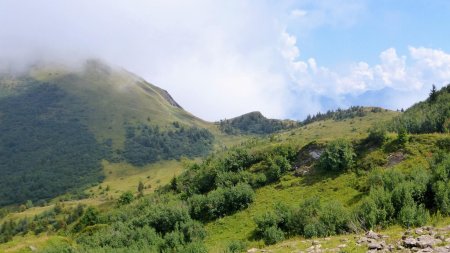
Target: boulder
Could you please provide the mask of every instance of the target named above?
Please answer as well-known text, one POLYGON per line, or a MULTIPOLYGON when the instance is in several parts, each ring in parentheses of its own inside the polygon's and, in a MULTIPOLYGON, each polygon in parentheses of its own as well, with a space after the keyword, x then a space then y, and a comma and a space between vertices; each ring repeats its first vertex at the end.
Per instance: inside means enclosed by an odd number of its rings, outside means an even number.
POLYGON ((368 245, 368 249, 371 250, 379 250, 383 249, 383 248, 382 244, 377 242, 372 242, 374 243, 369 243, 368 245))
POLYGON ((416 246, 422 249, 428 248, 432 248, 435 244, 441 243, 442 241, 438 239, 435 239, 433 236, 429 235, 422 235, 418 237, 416 242, 416 246))
POLYGON ((417 242, 418 241, 414 238, 412 237, 408 237, 404 239, 403 238, 402 245, 407 248, 412 248, 416 246, 417 242))
POLYGON ((371 229, 370 231, 366 232, 365 236, 370 239, 377 239, 381 238, 381 235, 377 233, 372 231, 371 229))

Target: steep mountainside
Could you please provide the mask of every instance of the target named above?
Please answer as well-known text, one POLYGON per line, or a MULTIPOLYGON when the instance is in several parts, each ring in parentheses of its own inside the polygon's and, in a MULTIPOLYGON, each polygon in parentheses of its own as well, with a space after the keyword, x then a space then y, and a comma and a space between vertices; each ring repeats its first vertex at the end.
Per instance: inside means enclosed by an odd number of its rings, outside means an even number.
POLYGON ((298 122, 290 120, 285 120, 269 119, 265 117, 259 112, 251 112, 231 119, 218 121, 217 123, 221 131, 228 134, 270 134, 282 130, 291 129, 299 126, 298 122))
POLYGON ((143 165, 162 160, 178 159, 182 156, 193 157, 207 154, 213 147, 214 136, 208 129, 218 132, 213 125, 197 118, 182 109, 167 92, 124 70, 112 68, 98 61, 90 60, 77 69, 59 66, 37 65, 31 68, 27 73, 18 75, 4 74, 0 76, 0 174, 0 206, 15 203, 23 203, 28 200, 36 201, 53 197, 99 181, 104 177, 100 160, 105 159, 115 162, 123 161, 137 165, 143 165))
POLYGON ((440 133, 450 132, 450 83, 449 85, 442 87, 438 92, 434 86, 427 100, 417 103, 408 109, 398 118, 396 120, 393 127, 397 129, 403 128, 410 133, 425 133, 442 132, 440 133))

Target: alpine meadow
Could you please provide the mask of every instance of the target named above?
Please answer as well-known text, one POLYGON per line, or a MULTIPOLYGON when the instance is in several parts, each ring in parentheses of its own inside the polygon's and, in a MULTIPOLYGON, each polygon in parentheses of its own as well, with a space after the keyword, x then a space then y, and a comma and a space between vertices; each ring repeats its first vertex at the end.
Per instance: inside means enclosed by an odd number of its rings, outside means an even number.
POLYGON ((0 1, 0 252, 77 253, 180 252, 184 253, 287 252, 450 252, 450 57, 445 23, 450 7, 445 1, 407 2, 335 0, 329 1, 231 1, 222 3, 209 1, 66 1, 57 4, 47 0, 30 1, 0 1), (430 18, 418 24, 424 14, 430 18))

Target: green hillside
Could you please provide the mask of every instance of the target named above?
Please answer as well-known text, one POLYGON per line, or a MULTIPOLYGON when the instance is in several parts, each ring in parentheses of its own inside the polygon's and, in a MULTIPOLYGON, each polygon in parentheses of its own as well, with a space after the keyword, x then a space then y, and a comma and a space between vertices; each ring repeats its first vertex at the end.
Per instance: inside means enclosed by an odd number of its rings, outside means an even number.
POLYGON ((0 171, 0 206, 12 204, 22 204, 28 201, 37 202, 46 200, 68 192, 77 192, 78 197, 84 197, 82 189, 102 181, 105 176, 101 160, 116 162, 126 162, 140 166, 163 160, 179 159, 184 156, 192 158, 207 155, 215 146, 220 146, 213 133, 220 133, 213 124, 200 120, 182 109, 167 92, 124 70, 112 68, 98 61, 90 60, 80 68, 44 65, 36 65, 25 74, 16 75, 4 74, 0 77, 0 171))
MULTIPOLYGON (((124 113, 123 136, 113 137, 120 132, 113 129, 108 135, 98 135, 88 116, 75 122, 76 130, 90 132, 90 147, 95 147, 100 158, 95 157, 95 151, 86 152, 93 157, 85 160, 101 165, 104 181, 83 192, 83 199, 77 201, 69 200, 63 195, 45 205, 33 208, 31 202, 16 209, 0 209, 0 251, 15 252, 29 252, 31 246, 39 252, 244 252, 251 248, 280 252, 311 251, 311 247, 318 243, 332 251, 366 252, 369 246, 351 239, 365 231, 375 230, 392 237, 385 242, 396 246, 405 230, 426 225, 445 226, 450 218, 450 155, 450 135, 445 131, 430 130, 426 133, 411 131, 404 123, 416 118, 412 112, 420 109, 423 118, 437 119, 448 112, 435 108, 446 108, 446 92, 444 88, 433 98, 414 106, 403 113, 376 108, 355 107, 315 115, 303 122, 280 129, 280 121, 267 120, 259 113, 244 114, 235 122, 230 121, 218 124, 237 130, 227 133, 184 112, 177 104, 166 97, 160 96, 162 104, 174 112, 180 112, 185 118, 176 113, 164 124, 155 116, 149 120, 143 115, 130 118, 124 113), (204 155, 213 150, 208 156, 194 160, 184 158, 204 155)), ((1 115, 7 120, 16 120, 10 110, 18 106, 13 101, 21 96, 28 97, 30 102, 42 100, 37 94, 58 94, 54 100, 47 99, 35 108, 33 122, 43 119, 50 125, 81 114, 71 107, 62 111, 55 105, 71 96, 75 105, 81 88, 66 88, 55 85, 54 80, 64 80, 64 75, 57 74, 55 79, 43 77, 44 70, 38 70, 33 75, 40 88, 30 93, 31 89, 16 84, 17 94, 0 100, 11 108, 1 115)), ((448 246, 446 240, 450 233, 441 232, 439 246, 448 246)), ((155 94, 162 94, 160 90, 155 88, 155 94)), ((82 102, 77 108, 89 102, 82 102)))
POLYGON ((427 100, 417 103, 405 111, 401 116, 397 118, 393 125, 394 129, 402 129, 402 128, 411 133, 431 133, 435 132, 446 133, 450 132, 450 84, 443 87, 438 91, 434 86, 427 100))
POLYGON ((226 120, 222 120, 216 123, 219 127, 222 132, 229 134, 270 134, 278 131, 295 128, 295 127, 299 126, 299 123, 294 121, 288 120, 284 120, 268 119, 259 112, 252 112, 230 119, 226 120))

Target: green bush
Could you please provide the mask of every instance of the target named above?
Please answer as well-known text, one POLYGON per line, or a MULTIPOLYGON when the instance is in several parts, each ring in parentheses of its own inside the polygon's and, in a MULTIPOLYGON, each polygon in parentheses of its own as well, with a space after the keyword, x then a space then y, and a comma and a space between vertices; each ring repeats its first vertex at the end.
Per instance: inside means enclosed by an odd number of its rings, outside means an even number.
POLYGON ((351 143, 347 141, 342 139, 338 139, 329 143, 320 158, 319 163, 319 167, 324 170, 331 171, 344 171, 350 169, 353 165, 355 156, 356 156, 351 143))
POLYGON ((260 238, 264 238, 265 232, 267 230, 271 227, 277 227, 279 222, 280 222, 280 218, 275 214, 271 212, 267 212, 260 216, 256 217, 254 220, 256 224, 256 227, 255 232, 256 236, 260 238))
POLYGON ((429 214, 428 212, 423 205, 418 206, 415 204, 409 204, 407 205, 402 207, 401 211, 400 209, 398 220, 399 218, 399 223, 406 228, 415 227, 421 226, 425 224, 429 218, 429 214))
POLYGON ((226 253, 235 253, 244 252, 246 250, 247 246, 246 242, 234 240, 230 242, 229 242, 226 249, 226 253))
POLYGON ((127 191, 127 192, 122 193, 117 201, 117 204, 120 205, 125 205, 130 203, 134 200, 134 196, 132 192, 131 191, 127 191))
POLYGON ((205 221, 212 220, 245 208, 251 203, 253 202, 254 196, 254 192, 250 185, 241 183, 240 183, 235 186, 224 188, 219 188, 210 192, 206 195, 194 195, 188 200, 190 209, 191 216, 196 219, 205 221))
POLYGON ((397 134, 397 142, 401 145, 403 145, 407 143, 409 139, 409 138, 406 128, 402 127, 398 129, 397 134))
POLYGON ((375 224, 380 225, 383 227, 385 227, 391 223, 391 222, 394 218, 394 211, 395 211, 394 207, 392 203, 391 196, 390 192, 389 192, 385 190, 381 187, 376 187, 378 188, 373 188, 370 190, 369 197, 370 198, 372 199, 376 206, 376 219, 375 224))
POLYGON ((275 226, 274 226, 267 228, 263 233, 263 237, 262 237, 266 245, 271 245, 283 240, 284 240, 284 233, 282 230, 275 226))
POLYGON ((99 212, 96 208, 92 207, 88 207, 83 214, 78 222, 74 227, 74 231, 76 232, 80 232, 83 229, 89 226, 91 226, 99 223, 100 221, 100 216, 99 218, 100 213, 99 212))
POLYGON ((320 216, 320 222, 324 225, 325 229, 325 235, 327 236, 339 234, 349 231, 350 215, 349 213, 343 206, 339 201, 332 201, 326 203, 322 208, 320 216))
POLYGON ((357 210, 357 214, 360 225, 364 228, 368 230, 369 229, 374 229, 377 224, 377 212, 378 212, 376 203, 375 202, 372 198, 366 197, 359 206, 357 210))
POLYGON ((377 145, 382 145, 387 139, 387 131, 385 127, 384 126, 376 125, 378 126, 371 127, 368 131, 368 136, 366 139, 366 141, 377 145))

